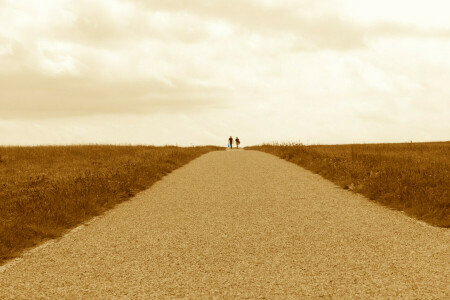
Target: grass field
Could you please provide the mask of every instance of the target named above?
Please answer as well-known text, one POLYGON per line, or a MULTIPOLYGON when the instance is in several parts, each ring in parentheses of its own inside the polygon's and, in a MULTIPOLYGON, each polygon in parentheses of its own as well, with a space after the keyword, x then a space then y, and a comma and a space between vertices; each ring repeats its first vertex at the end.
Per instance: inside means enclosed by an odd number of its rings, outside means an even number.
POLYGON ((141 146, 49 146, 45 147, 0 147, 0 263, 19 254, 23 249, 33 246, 48 238, 53 238, 61 235, 68 229, 98 214, 131 197, 137 192, 147 188, 168 173, 207 152, 222 149, 214 146, 181 148, 171 146, 163 147, 141 146))
POLYGON ((278 144, 255 146, 245 148, 270 153, 292 162, 321 175, 346 189, 363 194, 369 198, 392 208, 403 211, 407 214, 436 226, 445 227, 450 227, 450 142, 438 142, 434 143, 371 144, 337 145, 320 145, 306 146, 299 144, 278 144))

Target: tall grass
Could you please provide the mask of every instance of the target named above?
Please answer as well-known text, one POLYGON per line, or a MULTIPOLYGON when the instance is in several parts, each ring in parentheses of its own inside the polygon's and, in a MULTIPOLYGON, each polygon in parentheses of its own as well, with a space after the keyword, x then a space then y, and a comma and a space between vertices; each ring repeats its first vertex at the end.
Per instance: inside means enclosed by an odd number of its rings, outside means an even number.
POLYGON ((137 192, 147 188, 168 173, 207 152, 221 149, 213 146, 181 148, 169 146, 165 147, 138 146, 48 146, 46 147, 0 147, 0 263, 19 254, 23 249, 33 246, 46 239, 59 236, 66 230, 96 215, 133 196, 137 192))
POLYGON ((389 207, 403 211, 409 215, 440 227, 450 227, 450 142, 438 142, 434 143, 371 144, 337 145, 321 145, 305 146, 301 144, 268 144, 246 148, 270 153, 297 164, 322 176, 334 182, 342 187, 362 194, 389 207))

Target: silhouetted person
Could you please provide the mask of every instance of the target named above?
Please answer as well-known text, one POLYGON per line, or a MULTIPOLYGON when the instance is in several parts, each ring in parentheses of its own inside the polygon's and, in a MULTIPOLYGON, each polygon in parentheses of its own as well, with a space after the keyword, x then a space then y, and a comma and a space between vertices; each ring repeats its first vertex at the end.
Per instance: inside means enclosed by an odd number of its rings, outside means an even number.
POLYGON ((229 140, 229 144, 231 149, 232 149, 233 139, 231 135, 228 140, 229 140))
POLYGON ((235 140, 237 147, 238 150, 239 148, 240 141, 238 137, 237 136, 235 140))

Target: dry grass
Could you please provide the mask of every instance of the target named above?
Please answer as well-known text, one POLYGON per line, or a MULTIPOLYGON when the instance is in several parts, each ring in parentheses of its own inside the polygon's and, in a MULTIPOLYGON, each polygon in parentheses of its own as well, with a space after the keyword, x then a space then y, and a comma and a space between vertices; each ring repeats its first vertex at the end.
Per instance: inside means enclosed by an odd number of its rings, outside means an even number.
POLYGON ((23 249, 33 246, 46 239, 60 236, 68 229, 98 214, 131 197, 137 192, 147 188, 168 173, 207 152, 222 149, 214 146, 181 148, 169 146, 165 147, 129 146, 49 146, 47 147, 0 147, 0 263, 19 254, 23 249))
POLYGON ((322 176, 345 188, 362 194, 387 206, 403 211, 407 214, 436 226, 445 227, 450 227, 450 142, 430 143, 376 144, 334 145, 320 145, 306 146, 299 144, 278 144, 257 146, 245 148, 270 153, 297 164, 322 176))

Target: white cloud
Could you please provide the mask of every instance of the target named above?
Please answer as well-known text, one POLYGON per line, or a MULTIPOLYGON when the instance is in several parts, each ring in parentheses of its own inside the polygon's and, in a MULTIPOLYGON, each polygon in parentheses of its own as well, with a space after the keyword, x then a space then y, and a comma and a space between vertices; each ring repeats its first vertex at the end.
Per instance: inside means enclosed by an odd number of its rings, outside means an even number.
POLYGON ((400 0, 385 0, 369 1, 347 0, 339 0, 335 2, 336 8, 344 17, 364 23, 389 22, 395 22, 401 24, 408 24, 423 28, 436 29, 450 29, 450 20, 448 17, 448 11, 450 11, 450 3, 446 0, 432 0, 422 1, 400 0))
POLYGON ((209 24, 207 24, 207 28, 209 33, 216 37, 225 38, 230 36, 233 32, 232 26, 229 24, 225 22, 209 22, 209 24))
POLYGON ((40 69, 42 69, 45 74, 54 75, 79 75, 80 71, 76 65, 77 63, 75 59, 71 54, 73 51, 71 45, 63 42, 59 42, 51 41, 53 42, 40 41, 37 45, 37 59, 40 69))

